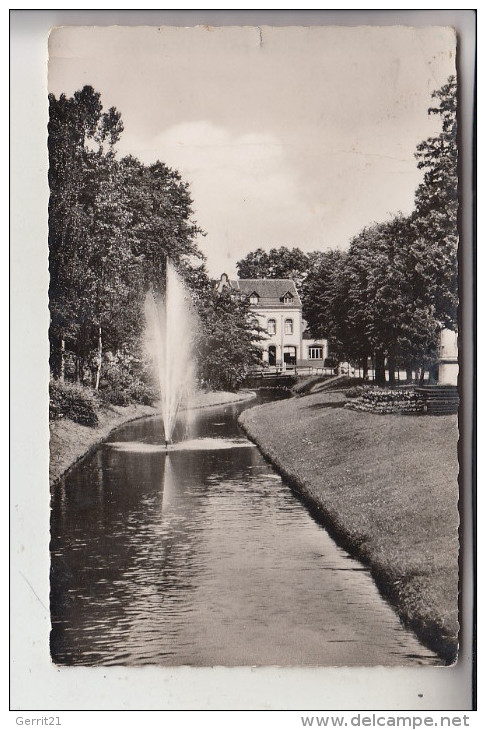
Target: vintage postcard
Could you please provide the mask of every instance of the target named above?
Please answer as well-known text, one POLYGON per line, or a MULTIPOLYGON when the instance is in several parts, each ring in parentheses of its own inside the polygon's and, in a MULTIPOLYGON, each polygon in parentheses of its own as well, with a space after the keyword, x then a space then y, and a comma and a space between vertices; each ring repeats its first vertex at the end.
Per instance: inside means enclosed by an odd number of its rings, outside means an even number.
POLYGON ((455 28, 440 25, 192 26, 68 25, 52 28, 48 43, 48 200, 49 514, 49 660, 55 671, 126 672, 216 668, 356 671, 453 669, 461 656, 459 599, 459 410, 462 405, 458 267, 462 244, 459 203, 458 102, 461 93, 455 28))
POLYGON ((324 666, 439 665, 456 661, 458 624, 457 301, 458 203, 455 32, 443 27, 273 28, 64 27, 52 30, 49 42, 49 217, 52 519, 51 524, 51 656, 58 665, 324 666))

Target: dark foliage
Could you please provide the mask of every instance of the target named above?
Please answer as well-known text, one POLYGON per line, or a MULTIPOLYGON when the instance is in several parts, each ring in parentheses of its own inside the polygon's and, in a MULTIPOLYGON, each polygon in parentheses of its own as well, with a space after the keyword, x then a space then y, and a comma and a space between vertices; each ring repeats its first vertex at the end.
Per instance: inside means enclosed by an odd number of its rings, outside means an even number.
POLYGON ((249 253, 236 264, 239 278, 246 279, 260 278, 277 279, 293 279, 298 289, 302 286, 312 259, 316 254, 307 254, 295 247, 291 249, 282 245, 279 249, 273 248, 268 252, 260 248, 249 253))
POLYGON ((73 383, 64 383, 58 380, 51 380, 49 390, 50 399, 49 408, 49 414, 50 420, 57 420, 63 418, 67 418, 83 425, 93 427, 98 424, 98 417, 97 412, 99 404, 95 396, 90 389, 73 383))
POLYGON ((197 344, 199 376, 202 385, 210 389, 235 391, 242 385, 252 367, 261 363, 259 349, 255 344, 259 338, 259 331, 254 325, 254 318, 249 309, 249 305, 246 300, 227 291, 218 294, 212 287, 207 291, 203 306, 199 310, 201 329, 197 344))
POLYGON ((245 373, 249 354, 245 351, 251 340, 251 325, 241 303, 236 302, 226 311, 220 302, 215 302, 197 239, 202 232, 192 218, 192 202, 188 185, 177 172, 159 161, 147 166, 131 156, 118 160, 115 155, 115 146, 123 130, 120 112, 113 108, 103 112, 100 94, 87 85, 70 98, 49 96, 49 181, 51 193, 49 205, 50 331, 51 371, 52 375, 97 387, 105 400, 120 405, 136 400, 147 403, 155 396, 140 373, 141 335, 144 327, 143 302, 148 288, 163 296, 167 256, 171 260, 193 293, 195 307, 201 314, 202 329, 198 334, 199 369, 202 381, 237 387, 241 379, 238 367, 245 373))

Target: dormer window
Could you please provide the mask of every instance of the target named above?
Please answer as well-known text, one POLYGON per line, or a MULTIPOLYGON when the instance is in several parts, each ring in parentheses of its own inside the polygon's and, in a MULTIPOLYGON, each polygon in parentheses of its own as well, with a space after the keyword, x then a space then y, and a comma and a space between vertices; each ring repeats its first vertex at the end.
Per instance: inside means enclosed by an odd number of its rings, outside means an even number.
POLYGON ((293 295, 289 292, 288 292, 283 296, 282 300, 284 303, 285 304, 292 304, 294 300, 294 299, 293 295))
POLYGON ((255 305, 257 305, 259 301, 259 297, 257 293, 255 292, 251 293, 249 299, 250 304, 255 305))

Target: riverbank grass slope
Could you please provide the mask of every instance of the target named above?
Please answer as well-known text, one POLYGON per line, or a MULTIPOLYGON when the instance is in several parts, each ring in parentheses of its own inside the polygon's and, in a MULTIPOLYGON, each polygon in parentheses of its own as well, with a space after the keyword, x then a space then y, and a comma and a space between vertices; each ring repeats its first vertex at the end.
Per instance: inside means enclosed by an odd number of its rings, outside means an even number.
POLYGON ((414 630, 420 638, 449 664, 455 660, 457 654, 458 556, 458 503, 457 416, 442 417, 383 415, 351 411, 344 408, 345 396, 341 393, 322 393, 259 406, 245 411, 239 419, 247 433, 297 490, 320 513, 320 517, 338 543, 369 566, 382 593, 396 609, 403 622, 414 630))

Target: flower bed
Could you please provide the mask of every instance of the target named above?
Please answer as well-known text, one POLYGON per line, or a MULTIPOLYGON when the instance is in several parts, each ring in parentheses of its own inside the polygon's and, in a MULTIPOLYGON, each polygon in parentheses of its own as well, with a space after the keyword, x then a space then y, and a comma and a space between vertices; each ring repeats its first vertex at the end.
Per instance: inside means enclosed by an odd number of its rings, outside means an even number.
POLYGON ((402 414, 408 414, 425 413, 425 401, 422 395, 413 390, 396 389, 396 390, 389 389, 370 386, 357 386, 346 393, 348 400, 344 407, 352 410, 383 414, 389 414, 393 413, 402 414))

